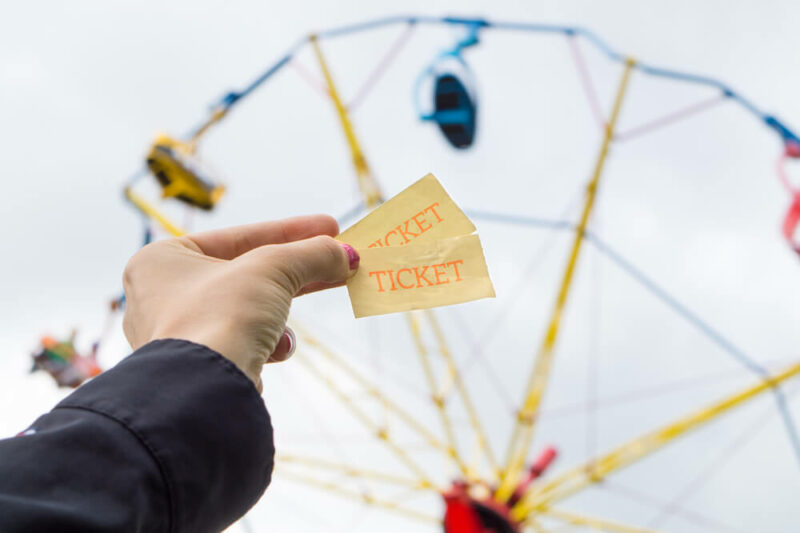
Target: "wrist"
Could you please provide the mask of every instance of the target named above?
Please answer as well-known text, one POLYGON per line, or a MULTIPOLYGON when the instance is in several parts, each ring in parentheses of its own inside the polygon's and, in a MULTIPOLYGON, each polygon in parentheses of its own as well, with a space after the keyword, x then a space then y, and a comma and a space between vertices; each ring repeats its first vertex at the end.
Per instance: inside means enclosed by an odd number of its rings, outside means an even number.
POLYGON ((224 358, 230 361, 261 391, 261 382, 260 375, 267 356, 261 354, 246 342, 245 335, 235 335, 230 333, 237 330, 232 325, 216 324, 215 326, 207 327, 177 328, 166 328, 158 331, 151 337, 150 341, 164 339, 176 339, 188 341, 205 347, 216 352, 224 358))

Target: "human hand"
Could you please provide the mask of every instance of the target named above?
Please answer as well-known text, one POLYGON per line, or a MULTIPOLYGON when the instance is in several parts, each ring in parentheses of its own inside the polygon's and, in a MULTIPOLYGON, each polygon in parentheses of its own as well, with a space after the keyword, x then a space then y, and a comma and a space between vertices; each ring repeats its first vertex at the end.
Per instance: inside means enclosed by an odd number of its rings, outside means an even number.
POLYGON ((359 256, 351 246, 336 241, 331 237, 338 234, 338 225, 333 218, 321 214, 235 227, 155 242, 144 247, 132 257, 125 268, 123 279, 126 301, 123 329, 133 350, 153 340, 167 338, 183 339, 205 345, 231 360, 262 390, 261 369, 265 363, 285 360, 294 352, 295 336, 286 326, 291 301, 297 295, 341 285, 358 267, 359 256))

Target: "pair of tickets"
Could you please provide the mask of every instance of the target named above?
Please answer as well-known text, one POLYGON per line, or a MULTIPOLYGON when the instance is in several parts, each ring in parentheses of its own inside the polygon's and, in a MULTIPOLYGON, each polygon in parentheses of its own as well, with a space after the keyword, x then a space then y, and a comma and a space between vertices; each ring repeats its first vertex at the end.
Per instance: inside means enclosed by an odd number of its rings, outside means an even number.
POLYGON ((449 196, 434 175, 428 174, 374 210, 358 222, 339 235, 337 239, 354 247, 360 255, 359 271, 346 282, 355 318, 448 305, 496 296, 490 279, 481 244, 474 225, 449 196))

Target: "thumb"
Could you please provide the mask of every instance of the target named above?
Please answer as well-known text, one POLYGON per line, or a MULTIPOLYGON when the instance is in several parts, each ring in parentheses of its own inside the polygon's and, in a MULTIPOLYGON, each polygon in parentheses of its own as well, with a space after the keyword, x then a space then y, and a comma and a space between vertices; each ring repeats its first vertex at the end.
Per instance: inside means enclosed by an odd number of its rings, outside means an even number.
POLYGON ((282 275, 288 283, 293 296, 309 284, 323 283, 335 284, 345 281, 357 268, 360 259, 357 252, 349 245, 339 242, 328 236, 321 235, 307 239, 284 244, 262 246, 245 255, 250 256, 263 266, 268 263, 271 271, 282 275))

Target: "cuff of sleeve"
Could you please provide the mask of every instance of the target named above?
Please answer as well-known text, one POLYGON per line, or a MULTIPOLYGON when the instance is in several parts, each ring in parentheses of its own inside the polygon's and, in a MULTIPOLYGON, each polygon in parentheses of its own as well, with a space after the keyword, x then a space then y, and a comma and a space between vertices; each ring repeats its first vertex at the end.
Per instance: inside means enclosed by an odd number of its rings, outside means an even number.
POLYGON ((234 364, 209 348, 183 340, 167 339, 154 341, 142 347, 114 367, 81 387, 59 404, 56 408, 76 408, 90 410, 112 418, 130 430, 148 450, 162 473, 169 497, 171 531, 220 531, 237 519, 256 503, 270 482, 274 456, 272 429, 268 412, 254 385, 234 364))

